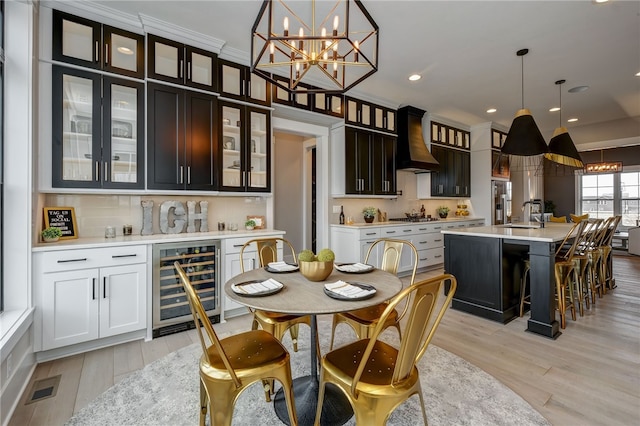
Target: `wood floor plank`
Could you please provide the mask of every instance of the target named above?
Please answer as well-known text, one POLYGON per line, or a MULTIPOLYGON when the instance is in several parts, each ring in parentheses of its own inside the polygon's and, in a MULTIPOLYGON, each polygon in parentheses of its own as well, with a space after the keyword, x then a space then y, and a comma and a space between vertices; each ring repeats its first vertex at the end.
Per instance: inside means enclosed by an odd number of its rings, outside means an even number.
POLYGON ((141 347, 142 343, 140 340, 129 342, 114 347, 114 383, 117 383, 125 377, 132 373, 144 367, 144 363, 142 355, 142 351, 141 347))
POLYGON ((74 413, 83 408, 96 397, 114 384, 114 347, 108 347, 86 353, 75 403, 74 413))

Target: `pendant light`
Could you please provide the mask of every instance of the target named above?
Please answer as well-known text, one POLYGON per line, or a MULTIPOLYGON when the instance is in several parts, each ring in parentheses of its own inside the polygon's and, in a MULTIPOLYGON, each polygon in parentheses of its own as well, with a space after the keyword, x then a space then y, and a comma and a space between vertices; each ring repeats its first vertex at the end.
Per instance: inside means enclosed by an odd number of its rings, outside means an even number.
POLYGON ((545 154, 545 158, 554 162, 570 167, 581 168, 583 167, 583 163, 579 154, 566 128, 562 126, 561 84, 566 83, 564 79, 554 82, 560 89, 560 101, 559 105, 560 109, 559 127, 555 129, 553 136, 549 144, 549 152, 545 154))
POLYGON ((528 53, 528 49, 522 49, 517 52, 517 56, 521 57, 522 67, 522 104, 521 108, 516 114, 501 150, 501 153, 513 156, 534 156, 544 154, 548 152, 548 147, 542 135, 531 114, 530 110, 524 108, 524 72, 523 57, 528 53))

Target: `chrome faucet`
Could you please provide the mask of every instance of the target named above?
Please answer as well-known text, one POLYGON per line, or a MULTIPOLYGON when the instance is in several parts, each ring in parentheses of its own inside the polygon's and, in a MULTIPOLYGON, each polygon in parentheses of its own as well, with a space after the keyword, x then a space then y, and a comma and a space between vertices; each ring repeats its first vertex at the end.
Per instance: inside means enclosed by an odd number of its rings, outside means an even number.
POLYGON ((542 200, 538 199, 531 199, 533 200, 525 201, 522 206, 522 211, 524 211, 527 204, 533 205, 537 205, 539 206, 540 216, 540 220, 539 218, 540 224, 540 228, 544 228, 544 210, 542 200))

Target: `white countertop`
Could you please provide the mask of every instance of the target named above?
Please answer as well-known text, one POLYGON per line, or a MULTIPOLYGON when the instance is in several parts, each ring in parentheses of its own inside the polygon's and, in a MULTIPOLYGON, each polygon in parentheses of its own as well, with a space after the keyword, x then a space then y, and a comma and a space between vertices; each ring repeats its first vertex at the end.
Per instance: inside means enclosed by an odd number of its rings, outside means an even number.
MULTIPOLYGON (((551 223, 545 222, 545 227, 532 229, 512 227, 509 225, 498 225, 468 228, 457 228, 442 230, 441 233, 446 234, 469 236, 475 236, 506 239, 531 241, 550 242, 562 241, 572 227, 573 223, 551 223)), ((516 225, 533 226, 539 226, 537 222, 525 223, 517 223, 516 225)))
POLYGON ((458 216, 449 218, 430 221, 419 221, 415 222, 407 221, 391 221, 381 222, 375 221, 371 223, 359 222, 350 225, 344 224, 331 224, 332 227, 336 227, 358 229, 365 229, 369 227, 390 226, 422 225, 428 224, 432 225, 437 224, 477 220, 484 220, 483 218, 466 216, 466 217, 458 216))
POLYGON ((231 238, 250 237, 256 237, 285 234, 285 231, 270 229, 248 231, 240 228, 238 231, 214 231, 189 233, 167 234, 138 235, 124 236, 120 235, 114 238, 92 237, 63 240, 53 243, 39 243, 33 247, 32 252, 66 250, 70 249, 99 248, 114 246, 135 245, 174 242, 212 240, 221 240, 231 238))

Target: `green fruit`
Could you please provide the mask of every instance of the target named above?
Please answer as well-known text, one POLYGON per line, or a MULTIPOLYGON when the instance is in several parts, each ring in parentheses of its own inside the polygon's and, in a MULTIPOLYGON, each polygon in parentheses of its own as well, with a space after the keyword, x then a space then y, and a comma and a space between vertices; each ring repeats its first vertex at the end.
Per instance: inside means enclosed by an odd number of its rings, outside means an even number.
POLYGON ((298 258, 299 261, 310 262, 315 261, 315 257, 314 253, 310 250, 304 250, 299 253, 298 258))
POLYGON ((331 262, 335 260, 335 255, 333 251, 327 248, 321 249, 318 253, 317 257, 318 261, 327 262, 331 262))

